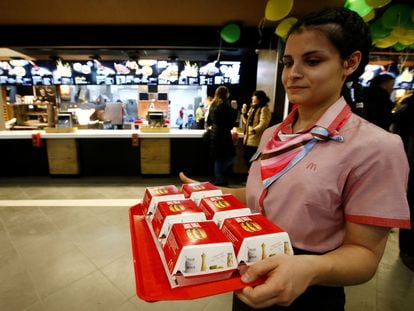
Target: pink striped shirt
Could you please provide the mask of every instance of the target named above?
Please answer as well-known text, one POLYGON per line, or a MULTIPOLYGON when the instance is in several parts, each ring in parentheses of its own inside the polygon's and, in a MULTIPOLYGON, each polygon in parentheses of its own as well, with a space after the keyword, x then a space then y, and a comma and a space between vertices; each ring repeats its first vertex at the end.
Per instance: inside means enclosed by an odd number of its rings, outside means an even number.
MULTIPOLYGON (((318 143, 299 163, 270 186, 264 201, 266 216, 289 233, 294 246, 308 251, 323 252, 339 247, 342 243, 345 235, 345 221, 378 226, 409 228, 410 224, 408 203, 406 197, 406 190, 409 167, 400 137, 387 132, 356 115, 352 115, 338 133, 344 137, 344 142, 340 143, 332 141, 318 143)), ((256 160, 251 166, 247 183, 247 204, 253 211, 260 212, 259 199, 263 189, 260 173, 260 160, 256 160)), ((270 139, 277 126, 273 126, 265 131, 260 142, 259 149, 270 139)), ((316 124, 325 127, 326 120, 331 118, 328 111, 316 124)), ((342 104, 340 100, 331 107, 330 113, 342 104)))

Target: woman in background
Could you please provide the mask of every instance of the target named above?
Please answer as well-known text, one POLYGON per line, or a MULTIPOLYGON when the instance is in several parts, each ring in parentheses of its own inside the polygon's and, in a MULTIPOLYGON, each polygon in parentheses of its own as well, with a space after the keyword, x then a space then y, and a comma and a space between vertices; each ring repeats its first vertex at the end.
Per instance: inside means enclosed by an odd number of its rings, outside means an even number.
POLYGON ((227 171, 229 170, 233 163, 235 154, 235 149, 232 138, 231 131, 234 125, 234 116, 233 109, 231 108, 228 100, 229 94, 227 87, 221 86, 216 89, 214 97, 211 102, 207 119, 207 127, 210 129, 209 154, 214 161, 214 184, 223 186, 228 184, 225 176, 227 171))
POLYGON ((242 120, 245 125, 244 137, 243 140, 244 152, 244 156, 247 166, 250 166, 250 160, 256 151, 260 141, 260 139, 264 131, 268 126, 270 122, 271 118, 271 113, 268 107, 269 98, 264 91, 258 90, 253 93, 251 106, 248 112, 246 105, 243 105, 241 113, 242 113, 242 120))

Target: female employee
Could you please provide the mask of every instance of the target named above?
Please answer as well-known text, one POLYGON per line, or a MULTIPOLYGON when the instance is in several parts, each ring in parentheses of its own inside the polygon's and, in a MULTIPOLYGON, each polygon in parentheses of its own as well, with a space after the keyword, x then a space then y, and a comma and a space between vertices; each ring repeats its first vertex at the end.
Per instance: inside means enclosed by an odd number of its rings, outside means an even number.
MULTIPOLYGON (((390 227, 409 227, 409 213, 406 197, 408 166, 400 138, 383 130, 352 113, 341 94, 346 81, 357 79, 367 65, 371 42, 367 26, 357 14, 344 8, 336 8, 308 15, 292 27, 286 43, 283 59, 284 66, 282 80, 290 102, 296 106, 283 122, 265 131, 250 169, 246 189, 223 189, 246 202, 253 212, 261 212, 289 233, 296 256, 278 255, 268 258, 249 267, 242 277, 242 281, 248 283, 263 275, 267 279, 264 283, 255 287, 248 286, 234 295, 233 310, 248 310, 269 307, 265 310, 344 310, 345 298, 343 286, 365 283, 375 274, 386 244, 390 227)), ((180 175, 183 182, 191 181, 186 176, 180 175)))

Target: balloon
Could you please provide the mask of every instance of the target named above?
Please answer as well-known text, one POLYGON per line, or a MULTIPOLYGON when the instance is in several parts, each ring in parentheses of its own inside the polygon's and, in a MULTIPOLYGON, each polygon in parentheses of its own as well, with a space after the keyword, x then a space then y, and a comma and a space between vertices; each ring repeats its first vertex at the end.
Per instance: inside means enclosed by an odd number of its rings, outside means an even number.
POLYGON ((221 37, 225 42, 230 43, 234 43, 239 40, 241 33, 240 28, 237 24, 231 23, 223 27, 223 28, 220 33, 221 37))
POLYGON ((388 36, 391 33, 392 29, 389 29, 385 27, 384 26, 381 20, 382 19, 377 19, 370 25, 370 29, 372 37, 374 40, 377 39, 384 38, 388 36))
POLYGON ((391 0, 365 0, 366 4, 374 8, 380 8, 385 6, 391 2, 391 0))
POLYGON ((375 40, 374 43, 376 47, 381 48, 386 48, 390 47, 394 45, 398 42, 398 38, 395 37, 391 35, 384 38, 375 40))
POLYGON ((344 7, 355 12, 360 16, 362 17, 368 15, 373 9, 373 8, 367 5, 365 1, 366 0, 347 0, 344 5, 344 7))
POLYGON ((298 19, 293 17, 289 17, 280 22, 275 31, 276 34, 283 39, 285 39, 288 33, 291 28, 298 20, 298 19))
POLYGON ((366 23, 374 19, 375 17, 375 10, 371 10, 367 15, 363 16, 363 19, 366 23))
POLYGON ((411 12, 412 10, 410 6, 405 4, 396 4, 391 6, 386 10, 381 18, 383 25, 388 28, 393 28, 398 26, 402 27, 410 22, 411 16, 411 12))
POLYGON ((406 48, 408 47, 400 43, 396 43, 393 47, 393 49, 397 51, 401 51, 405 49, 406 48))
POLYGON ((282 19, 288 15, 291 10, 293 6, 293 0, 268 0, 265 10, 265 18, 270 21, 277 21, 282 19))

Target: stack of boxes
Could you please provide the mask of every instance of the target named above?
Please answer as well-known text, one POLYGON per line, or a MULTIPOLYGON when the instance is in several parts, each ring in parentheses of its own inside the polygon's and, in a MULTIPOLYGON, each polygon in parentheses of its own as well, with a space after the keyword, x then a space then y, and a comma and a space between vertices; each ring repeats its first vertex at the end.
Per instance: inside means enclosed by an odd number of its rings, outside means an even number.
POLYGON ((222 194, 221 190, 208 182, 184 184, 180 190, 171 185, 147 188, 143 200, 143 209, 148 226, 172 288, 180 286, 191 285, 230 278, 234 272, 242 267, 277 254, 293 254, 288 234, 260 214, 252 214, 248 207, 231 194, 222 194))

